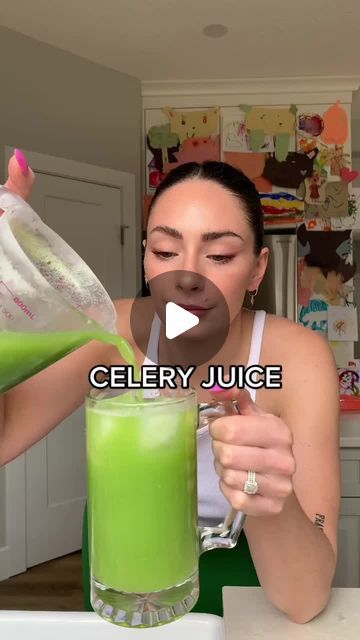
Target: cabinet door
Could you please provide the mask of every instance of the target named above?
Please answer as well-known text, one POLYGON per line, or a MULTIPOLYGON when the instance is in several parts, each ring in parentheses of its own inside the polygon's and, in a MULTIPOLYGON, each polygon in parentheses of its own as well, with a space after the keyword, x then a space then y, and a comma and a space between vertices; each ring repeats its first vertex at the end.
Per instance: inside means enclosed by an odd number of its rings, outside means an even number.
POLYGON ((360 587, 360 547, 359 543, 360 539, 360 498, 343 498, 341 501, 338 538, 338 557, 337 568, 332 586, 335 587, 360 587))
MULTIPOLYGON (((341 459, 341 482, 342 490, 341 494, 343 498, 360 498, 360 449, 351 447, 347 448, 342 448, 340 453, 341 459)), ((348 421, 344 423, 345 429, 351 427, 356 435, 360 432, 359 417, 356 413, 356 418, 351 425, 348 421)))

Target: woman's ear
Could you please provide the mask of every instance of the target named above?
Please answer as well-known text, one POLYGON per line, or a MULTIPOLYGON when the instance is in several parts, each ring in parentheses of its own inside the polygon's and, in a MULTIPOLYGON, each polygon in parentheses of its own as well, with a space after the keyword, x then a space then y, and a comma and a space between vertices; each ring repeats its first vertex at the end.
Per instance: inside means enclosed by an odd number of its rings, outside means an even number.
POLYGON ((146 247, 146 240, 145 238, 142 242, 142 245, 145 249, 146 247))
POLYGON ((255 267, 249 284, 247 288, 249 291, 256 290, 260 285, 264 277, 266 271, 269 255, 269 250, 266 246, 261 251, 257 259, 255 267))

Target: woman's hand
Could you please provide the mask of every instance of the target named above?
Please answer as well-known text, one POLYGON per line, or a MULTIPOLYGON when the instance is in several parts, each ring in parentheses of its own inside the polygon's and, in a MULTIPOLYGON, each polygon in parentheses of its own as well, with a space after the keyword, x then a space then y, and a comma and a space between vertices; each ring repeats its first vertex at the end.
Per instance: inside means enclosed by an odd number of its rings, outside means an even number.
POLYGON ((13 156, 10 159, 8 165, 8 178, 4 186, 15 193, 21 196, 25 200, 27 200, 31 191, 35 180, 35 176, 28 164, 25 155, 19 150, 15 148, 13 156))
POLYGON ((215 458, 215 469, 220 479, 220 488, 233 509, 240 511, 252 516, 259 516, 279 514, 282 510, 286 500, 293 492, 292 478, 296 469, 295 461, 292 451, 292 433, 285 423, 278 417, 264 412, 252 401, 246 389, 230 389, 213 395, 218 401, 236 399, 241 415, 224 416, 213 421, 210 427, 210 433, 212 437, 212 447, 215 458), (258 494, 250 495, 243 492, 248 470, 255 471, 258 485, 258 494))

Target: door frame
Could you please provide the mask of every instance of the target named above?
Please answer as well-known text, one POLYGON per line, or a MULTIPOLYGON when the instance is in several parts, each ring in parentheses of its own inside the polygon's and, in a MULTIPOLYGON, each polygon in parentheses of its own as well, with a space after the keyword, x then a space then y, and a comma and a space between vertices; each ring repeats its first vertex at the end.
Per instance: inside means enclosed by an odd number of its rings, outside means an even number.
MULTIPOLYGON (((58 157, 27 150, 23 150, 32 169, 36 173, 93 183, 103 186, 116 188, 120 190, 121 196, 121 223, 125 228, 125 243, 122 248, 123 254, 122 287, 123 297, 135 297, 141 286, 141 270, 138 263, 139 227, 136 217, 136 205, 135 178, 133 174, 58 157)), ((2 523, 5 535, 5 545, 0 548, 0 581, 27 570, 26 553, 26 452, 4 466, 4 472, 0 478, 0 482, 5 482, 4 492, 5 496, 5 523, 2 523)), ((7 165, 13 154, 13 147, 5 146, 5 176, 7 172, 7 165)))

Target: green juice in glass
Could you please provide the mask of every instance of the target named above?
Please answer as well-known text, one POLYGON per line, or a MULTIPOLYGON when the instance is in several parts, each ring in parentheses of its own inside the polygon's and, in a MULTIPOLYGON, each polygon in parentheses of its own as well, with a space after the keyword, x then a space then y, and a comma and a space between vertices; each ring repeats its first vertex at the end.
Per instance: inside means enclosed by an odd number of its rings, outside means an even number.
POLYGON ((111 400, 87 401, 87 444, 89 531, 92 576, 99 583, 117 591, 139 593, 159 591, 182 583, 198 570, 197 474, 196 447, 197 407, 193 398, 177 400, 163 398, 138 401, 130 391, 111 400))

